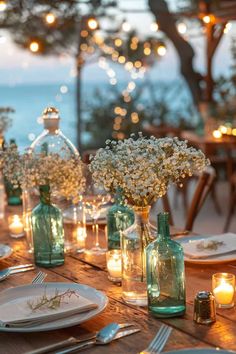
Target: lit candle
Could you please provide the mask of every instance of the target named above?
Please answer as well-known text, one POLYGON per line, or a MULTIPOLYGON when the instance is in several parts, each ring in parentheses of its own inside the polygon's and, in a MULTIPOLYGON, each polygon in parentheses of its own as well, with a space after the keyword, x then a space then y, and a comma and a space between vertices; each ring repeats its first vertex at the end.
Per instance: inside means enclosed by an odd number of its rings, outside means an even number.
POLYGON ((109 275, 109 279, 116 282, 116 281, 119 282, 121 281, 122 268, 121 257, 121 251, 119 250, 112 250, 107 252, 107 267, 109 275))
POLYGON ((227 308, 235 306, 234 305, 235 277, 233 274, 225 273, 216 273, 218 274, 214 274, 212 279, 213 283, 213 292, 218 307, 223 307, 227 308))
POLYGON ((84 249, 85 247, 86 232, 86 228, 81 226, 78 226, 76 231, 77 237, 77 244, 79 249, 84 249))
POLYGON ((21 237, 24 235, 24 228, 22 220, 22 219, 23 218, 18 215, 14 215, 9 217, 9 228, 10 234, 11 236, 16 238, 21 237))

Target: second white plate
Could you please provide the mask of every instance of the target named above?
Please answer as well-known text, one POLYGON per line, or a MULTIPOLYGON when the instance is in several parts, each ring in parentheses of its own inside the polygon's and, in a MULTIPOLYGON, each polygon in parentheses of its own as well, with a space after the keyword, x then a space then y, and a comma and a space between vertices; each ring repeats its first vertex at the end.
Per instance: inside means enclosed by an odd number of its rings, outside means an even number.
MULTIPOLYGON (((202 264, 215 264, 226 263, 234 261, 236 261, 236 252, 232 252, 232 253, 225 254, 207 257, 205 258, 191 258, 185 255, 185 261, 189 263, 202 264)), ((190 242, 194 240, 200 240, 209 238, 212 235, 203 235, 195 236, 191 235, 193 236, 185 236, 176 238, 175 241, 179 242, 181 244, 190 242)))

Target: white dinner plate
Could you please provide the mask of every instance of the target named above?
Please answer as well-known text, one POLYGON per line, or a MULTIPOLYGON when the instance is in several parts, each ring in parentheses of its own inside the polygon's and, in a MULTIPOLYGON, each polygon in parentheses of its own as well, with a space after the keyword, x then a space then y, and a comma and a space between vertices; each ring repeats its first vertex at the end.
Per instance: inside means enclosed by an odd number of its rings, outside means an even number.
MULTIPOLYGON (((184 257, 185 261, 189 263, 200 264, 215 264, 226 263, 234 261, 236 261, 236 251, 231 253, 221 254, 204 258, 191 258, 186 255, 184 257)), ((212 235, 200 235, 196 236, 191 235, 193 236, 187 236, 179 237, 174 240, 181 244, 182 244, 198 240, 204 240, 210 237, 212 237, 212 235)))
POLYGON ((12 254, 13 250, 12 248, 7 245, 1 244, 0 245, 0 260, 1 260, 8 257, 12 254))
MULTIPOLYGON (((26 307, 28 299, 32 300, 34 297, 36 301, 40 293, 44 292, 46 286, 46 291, 50 293, 57 289, 60 293, 62 293, 69 289, 71 290, 75 290, 80 296, 97 305, 97 308, 83 313, 75 314, 59 319, 34 326, 13 328, 7 327, 0 327, 0 332, 35 332, 53 330, 77 325, 86 321, 97 315, 104 310, 108 303, 108 299, 105 294, 89 286, 75 283, 45 283, 41 284, 32 284, 8 289, 0 293, 0 320, 6 318, 4 311, 5 308, 9 312, 9 304, 19 312, 22 313, 22 300, 26 307)), ((8 315, 15 317, 15 313, 8 315)))
POLYGON ((171 351, 166 352, 163 354, 236 354, 234 351, 232 351, 216 349, 207 348, 197 349, 191 348, 193 349, 187 349, 171 351))

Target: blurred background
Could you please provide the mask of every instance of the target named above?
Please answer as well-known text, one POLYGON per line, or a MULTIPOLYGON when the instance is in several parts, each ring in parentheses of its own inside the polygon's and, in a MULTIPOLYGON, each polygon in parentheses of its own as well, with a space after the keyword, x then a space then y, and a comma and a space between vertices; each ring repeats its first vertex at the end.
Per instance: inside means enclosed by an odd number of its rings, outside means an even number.
MULTIPOLYGON (((0 1, 0 107, 10 107, 15 110, 12 127, 5 134, 7 138, 15 138, 19 146, 27 147, 42 129, 40 117, 42 110, 48 105, 55 105, 61 112, 61 127, 74 143, 84 149, 102 146, 106 137, 121 138, 150 126, 169 125, 182 128, 201 129, 203 114, 199 108, 203 103, 216 101, 214 113, 206 112, 218 120, 224 112, 223 101, 235 101, 235 81, 236 59, 235 48, 236 26, 233 21, 235 16, 235 1, 207 1, 189 0, 181 1, 171 0, 167 1, 123 0, 114 1, 104 0, 22 1, 18 0, 8 1, 0 1), (215 35, 218 41, 209 67, 210 27, 214 27, 215 35), (205 92, 209 73, 214 87, 212 92, 205 92)), ((236 109, 235 105, 223 118, 232 121, 236 109)))

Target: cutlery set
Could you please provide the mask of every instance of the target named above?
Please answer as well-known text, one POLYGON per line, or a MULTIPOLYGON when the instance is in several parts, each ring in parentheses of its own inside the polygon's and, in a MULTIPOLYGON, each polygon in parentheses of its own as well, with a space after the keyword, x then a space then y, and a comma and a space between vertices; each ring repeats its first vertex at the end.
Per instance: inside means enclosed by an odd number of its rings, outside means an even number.
MULTIPOLYGON (((110 323, 110 324, 102 328, 99 332, 90 334, 79 338, 73 337, 69 337, 68 339, 25 353, 26 354, 40 354, 52 352, 56 354, 60 354, 75 353, 79 351, 84 350, 91 347, 95 345, 105 345, 115 340, 140 332, 140 329, 135 327, 128 329, 125 328, 135 326, 131 323, 125 323, 121 324, 115 323, 110 323)), ((152 341, 147 348, 139 354, 157 354, 161 352, 165 345, 167 341, 172 330, 168 325, 162 325, 160 329, 152 341)), ((0 271, 0 280, 6 279, 9 275, 27 271, 35 269, 33 264, 27 264, 23 265, 10 267, 0 271)), ((31 284, 42 284, 47 275, 46 273, 40 271, 32 280, 31 284)))

